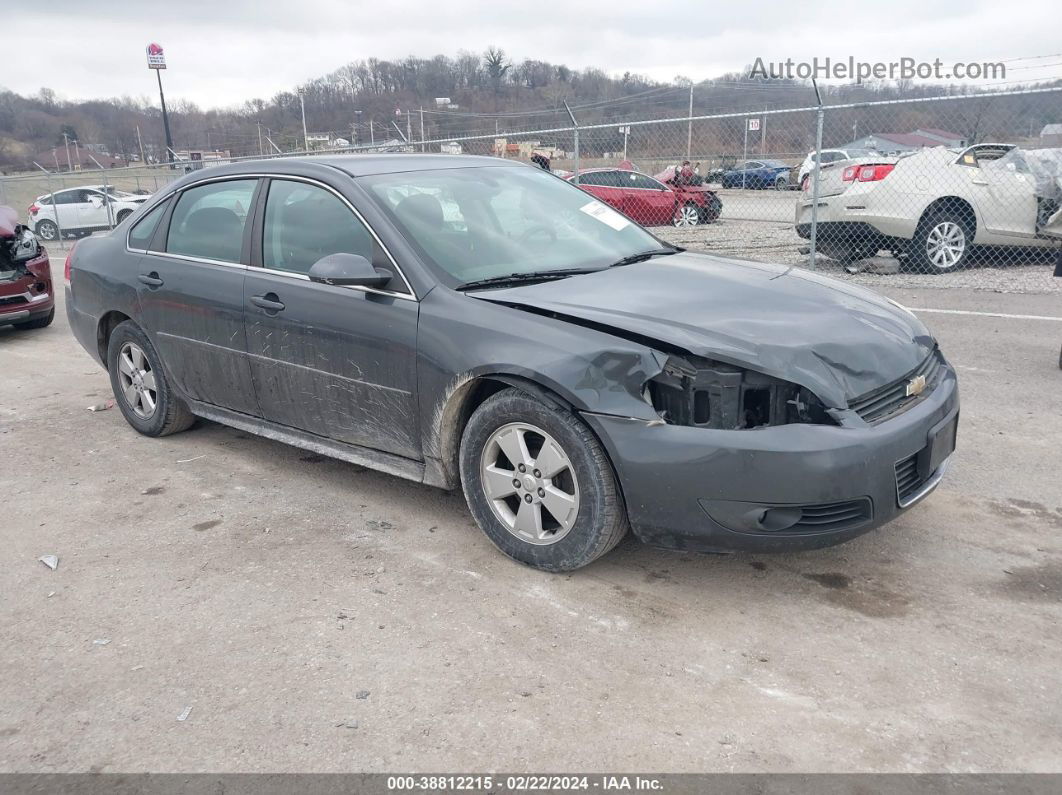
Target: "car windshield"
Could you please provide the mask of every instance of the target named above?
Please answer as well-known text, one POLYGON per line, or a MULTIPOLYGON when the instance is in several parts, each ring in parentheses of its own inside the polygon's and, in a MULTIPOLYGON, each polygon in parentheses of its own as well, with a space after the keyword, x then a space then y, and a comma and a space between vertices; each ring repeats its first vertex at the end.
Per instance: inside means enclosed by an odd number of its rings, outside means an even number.
POLYGON ((377 204, 405 234, 430 266, 437 268, 444 282, 454 286, 514 275, 604 268, 627 257, 662 249, 662 243, 639 226, 584 191, 544 171, 525 167, 502 166, 404 172, 360 178, 377 204))

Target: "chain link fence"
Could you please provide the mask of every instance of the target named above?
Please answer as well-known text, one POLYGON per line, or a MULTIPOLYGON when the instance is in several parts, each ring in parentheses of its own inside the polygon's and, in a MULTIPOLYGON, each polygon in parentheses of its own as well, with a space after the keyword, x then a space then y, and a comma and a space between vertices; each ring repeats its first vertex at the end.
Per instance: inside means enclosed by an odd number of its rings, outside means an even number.
MULTIPOLYGON (((660 120, 619 121, 581 126, 574 114, 566 126, 441 138, 405 136, 380 143, 333 149, 332 153, 410 151, 487 155, 538 164, 569 180, 677 245, 724 255, 807 267, 858 281, 909 286, 964 287, 1020 292, 1056 292, 1062 285, 1050 275, 1062 242, 1062 136, 1049 133, 1062 119, 1062 88, 711 114, 660 120)), ((52 241, 114 226, 144 198, 189 171, 214 164, 208 161, 63 173, 38 173, 0 178, 0 202, 26 214, 38 235, 52 241)), ((284 156, 321 153, 297 151, 284 156)))

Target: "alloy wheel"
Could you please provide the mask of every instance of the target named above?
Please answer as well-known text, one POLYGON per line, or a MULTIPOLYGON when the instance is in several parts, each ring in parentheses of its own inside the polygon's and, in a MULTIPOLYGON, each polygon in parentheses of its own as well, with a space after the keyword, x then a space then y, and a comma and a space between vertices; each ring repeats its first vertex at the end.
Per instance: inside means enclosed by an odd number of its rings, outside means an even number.
POLYGON ((691 204, 686 204, 679 208, 676 212, 673 219, 673 225, 678 228, 696 226, 699 222, 699 209, 695 206, 691 204))
POLYGON ((118 358, 118 375, 124 399, 135 414, 142 419, 149 419, 155 413, 158 399, 155 375, 143 350, 137 345, 128 341, 121 348, 118 358))
POLYGON ((559 541, 570 532, 578 516, 580 499, 579 488, 572 462, 559 443, 543 430, 527 423, 509 423, 497 429, 487 440, 480 458, 480 478, 484 492, 495 515, 512 535, 525 542, 536 545, 549 545, 559 541))
POLYGON ((949 220, 940 222, 931 228, 926 239, 926 249, 927 257, 934 266, 941 270, 949 270, 955 267, 961 260, 965 252, 967 243, 965 230, 957 223, 949 220))
POLYGON ((42 239, 50 241, 55 240, 58 236, 58 230, 56 226, 50 222, 45 221, 38 225, 37 229, 37 233, 42 239))

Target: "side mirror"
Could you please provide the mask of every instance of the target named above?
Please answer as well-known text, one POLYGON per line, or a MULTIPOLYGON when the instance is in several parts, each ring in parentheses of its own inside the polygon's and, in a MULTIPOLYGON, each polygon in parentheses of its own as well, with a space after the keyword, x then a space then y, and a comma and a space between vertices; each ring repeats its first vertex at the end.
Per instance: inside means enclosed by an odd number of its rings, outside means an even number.
POLYGON ((332 285, 351 286, 382 287, 392 280, 393 274, 386 269, 376 268, 363 256, 349 253, 335 253, 326 256, 315 262, 307 274, 310 281, 332 285))

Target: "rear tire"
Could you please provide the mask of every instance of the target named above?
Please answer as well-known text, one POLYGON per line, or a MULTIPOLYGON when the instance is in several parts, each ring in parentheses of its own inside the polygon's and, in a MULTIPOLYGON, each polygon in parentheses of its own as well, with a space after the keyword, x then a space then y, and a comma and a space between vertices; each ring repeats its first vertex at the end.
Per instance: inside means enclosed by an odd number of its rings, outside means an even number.
POLYGON ((115 328, 109 339, 107 353, 107 366, 116 402, 129 424, 141 434, 153 437, 162 437, 185 430, 194 423, 195 417, 173 389, 159 357, 145 333, 131 321, 124 321, 115 328))
POLYGON ((774 181, 774 189, 781 191, 787 190, 789 185, 789 181, 787 177, 779 176, 774 181))
POLYGON ((46 315, 26 321, 14 324, 15 328, 22 330, 31 330, 44 328, 50 325, 54 321, 55 311, 53 307, 46 315))
POLYGON ((550 406, 519 389, 506 389, 487 399, 471 416, 461 438, 460 467, 463 491, 474 519, 492 542, 511 559, 548 572, 566 572, 585 566, 617 545, 629 529, 626 510, 612 467, 603 448, 587 427, 570 412, 558 406, 550 406))
POLYGON ((35 229, 36 235, 42 239, 48 241, 54 241, 58 239, 59 233, 57 225, 52 221, 45 219, 37 223, 35 229))

